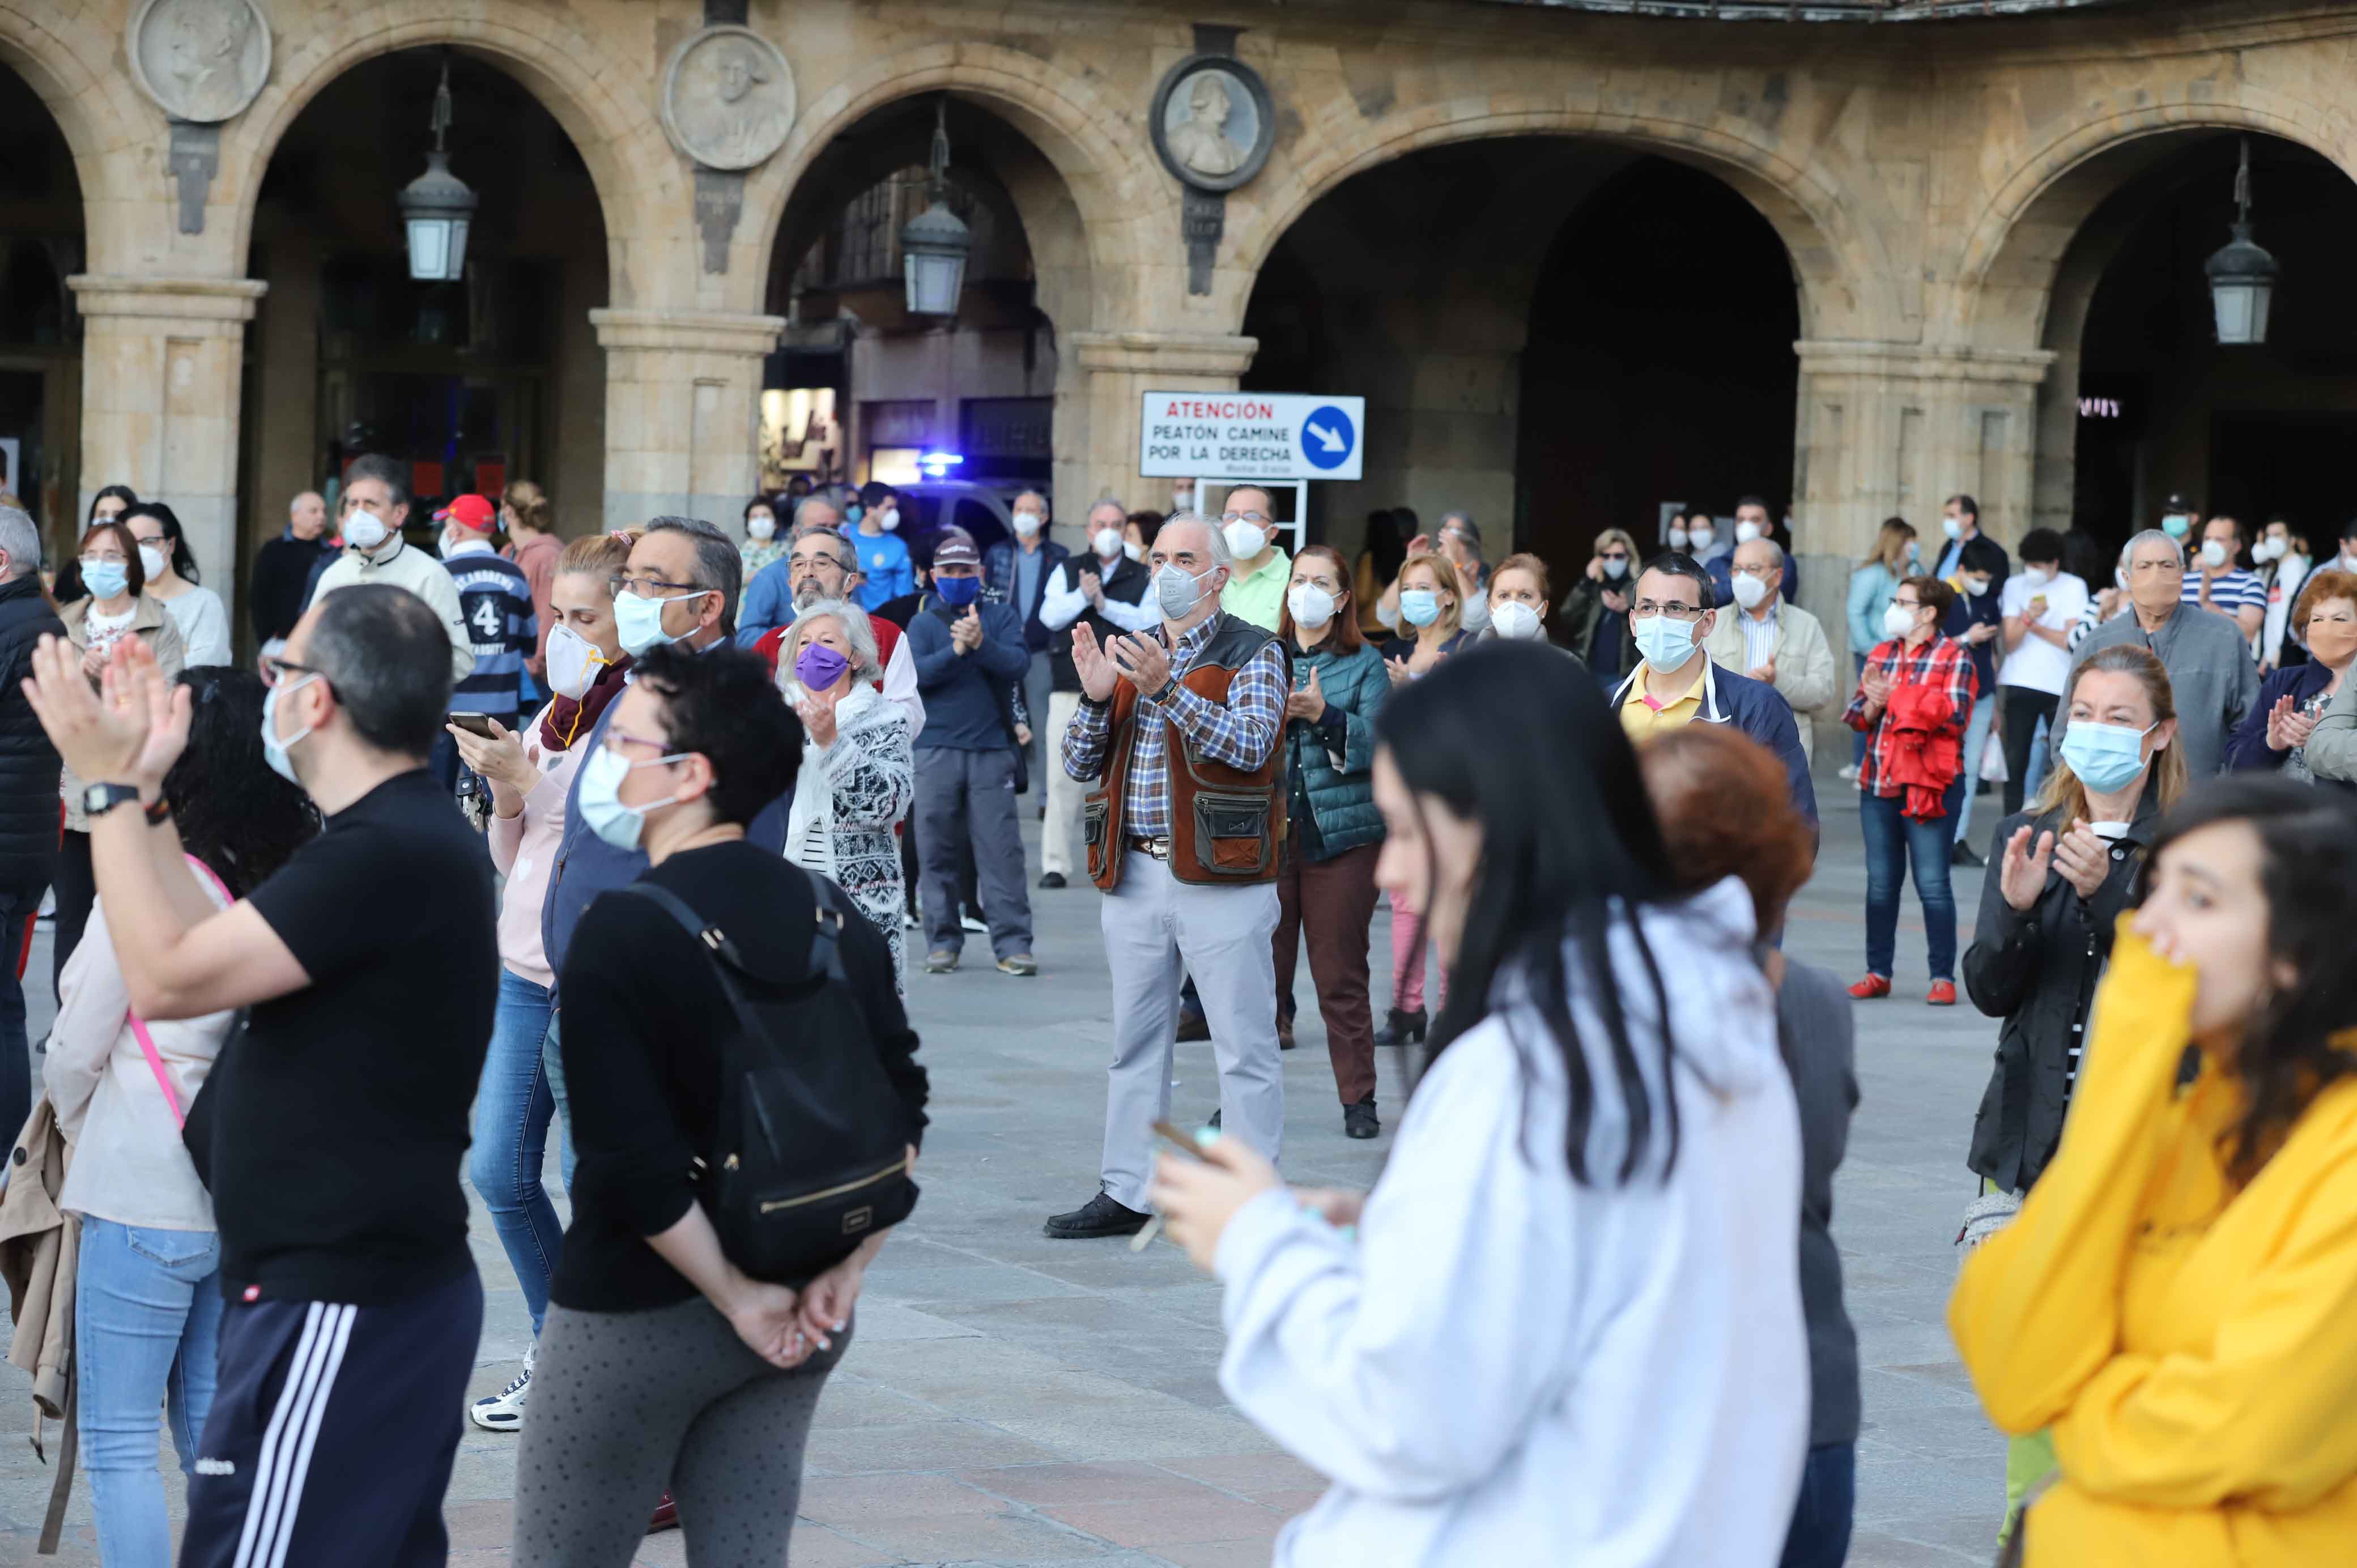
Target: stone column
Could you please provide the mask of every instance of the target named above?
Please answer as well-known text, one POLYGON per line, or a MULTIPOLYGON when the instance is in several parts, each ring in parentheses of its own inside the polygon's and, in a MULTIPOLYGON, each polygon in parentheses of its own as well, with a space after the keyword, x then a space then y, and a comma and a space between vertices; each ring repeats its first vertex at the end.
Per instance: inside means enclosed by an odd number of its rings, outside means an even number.
POLYGON ((1054 481, 1059 516, 1077 520, 1098 496, 1111 493, 1132 509, 1160 509, 1168 494, 1168 478, 1146 478, 1138 473, 1141 396, 1147 391, 1233 391, 1258 346, 1254 338, 1139 332, 1063 334, 1055 395, 1054 481))
POLYGON ((700 517, 731 530, 759 481, 759 397, 765 356, 777 347, 787 322, 783 317, 691 311, 600 308, 588 313, 607 358, 605 527, 638 527, 655 515, 700 517))
MULTIPOLYGON (((85 324, 79 516, 85 515, 97 489, 117 482, 171 505, 211 586, 227 604, 234 626, 238 618, 235 528, 243 337, 267 284, 249 279, 194 279, 81 274, 68 278, 85 324)), ((72 540, 50 541, 52 551, 70 547, 72 540)))

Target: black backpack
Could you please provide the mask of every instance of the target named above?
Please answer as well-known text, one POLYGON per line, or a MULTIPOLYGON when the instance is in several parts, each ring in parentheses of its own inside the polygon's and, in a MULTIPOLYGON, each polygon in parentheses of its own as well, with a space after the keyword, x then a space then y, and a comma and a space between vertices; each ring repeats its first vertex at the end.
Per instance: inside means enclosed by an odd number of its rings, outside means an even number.
POLYGON ((800 1287, 851 1253, 868 1235, 906 1219, 920 1196, 909 1168, 907 1112, 888 1078, 842 967, 839 940, 846 918, 832 885, 813 877, 817 913, 805 979, 792 986, 788 999, 755 1010, 737 979, 748 974, 733 942, 667 888, 640 881, 627 889, 656 903, 705 948, 739 1025, 721 1044, 722 1080, 715 1148, 695 1174, 705 1206, 729 1260, 752 1279, 800 1287))

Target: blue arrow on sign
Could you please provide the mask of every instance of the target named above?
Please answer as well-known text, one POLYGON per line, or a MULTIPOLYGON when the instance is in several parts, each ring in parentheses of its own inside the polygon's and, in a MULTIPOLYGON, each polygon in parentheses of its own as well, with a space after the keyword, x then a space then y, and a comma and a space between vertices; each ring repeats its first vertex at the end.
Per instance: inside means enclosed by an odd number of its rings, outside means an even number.
POLYGON ((1304 421, 1298 445, 1309 463, 1318 469, 1332 470, 1348 462, 1355 446, 1356 433, 1351 418, 1338 406, 1321 404, 1304 421))

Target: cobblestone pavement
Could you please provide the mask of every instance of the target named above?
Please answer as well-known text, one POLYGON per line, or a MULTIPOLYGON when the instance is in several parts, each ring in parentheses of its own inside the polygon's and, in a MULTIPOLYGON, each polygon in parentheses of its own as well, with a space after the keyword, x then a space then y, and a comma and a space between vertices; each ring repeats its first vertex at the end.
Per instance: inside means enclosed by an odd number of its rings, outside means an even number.
MULTIPOLYGON (((797 1568, 912 1563, 1237 1568, 1266 1563, 1274 1531, 1323 1484, 1237 1415, 1218 1390, 1219 1292, 1167 1244, 1134 1256, 1124 1243, 1049 1242, 1039 1224, 1092 1191, 1101 1134, 1107 991, 1093 889, 1033 893, 1041 977, 1017 981, 990 969, 984 938, 966 950, 983 963, 947 977, 911 976, 911 1001, 935 1091, 920 1212, 883 1252, 871 1273, 856 1344, 821 1403, 791 1552, 797 1568)), ((1835 1225, 1866 1370, 1854 1563, 1865 1568, 1986 1563, 2001 1498, 2002 1444, 1979 1415, 1941 1319, 1955 1262, 1951 1244, 1970 1183, 1961 1163, 1995 1028, 1969 1008, 1926 1009, 1921 923, 1910 897, 1902 920, 1897 995, 1858 1010, 1862 1098, 1837 1188, 1835 1225)), ((1379 1053, 1385 1138, 1368 1144, 1345 1141, 1307 972, 1299 978, 1301 1048, 1286 1057, 1288 1174, 1307 1183, 1367 1185, 1379 1169, 1401 1097, 1398 1052, 1379 1053)), ((1824 854, 1795 912, 1788 950, 1853 978, 1861 966, 1864 876, 1855 805, 1826 768, 1824 854)), ((447 1499, 454 1560, 505 1558, 515 1440, 468 1430, 447 1499)), ((32 1454, 26 1377, 0 1367, 0 1563, 30 1563, 50 1474, 32 1454)), ((472 1235, 490 1302, 474 1392, 493 1392, 513 1374, 529 1330, 522 1298, 479 1203, 472 1235)), ((1191 1045, 1178 1056, 1178 1116, 1208 1116, 1217 1099, 1209 1047, 1191 1045)), ((96 1563, 84 1477, 57 1563, 96 1563)), ((639 1563, 683 1563, 677 1534, 651 1539, 639 1563)), ((1968 927, 1978 873, 1958 870, 1955 894, 1968 927)), ((48 984, 35 978, 32 1027, 47 1028, 48 984)), ((48 975, 46 929, 27 973, 48 975)), ((1380 911, 1373 946, 1383 967, 1390 949, 1380 911)), ((1980 838, 1999 814, 1982 800, 1980 838)))

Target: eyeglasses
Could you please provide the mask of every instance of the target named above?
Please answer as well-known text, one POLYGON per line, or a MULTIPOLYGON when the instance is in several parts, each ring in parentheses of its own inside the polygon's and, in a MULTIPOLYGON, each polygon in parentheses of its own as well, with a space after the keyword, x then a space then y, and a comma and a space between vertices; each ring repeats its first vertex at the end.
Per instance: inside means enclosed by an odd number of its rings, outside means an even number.
POLYGON ((1763 579, 1781 569, 1774 564, 1755 564, 1750 566, 1736 566, 1731 569, 1736 574, 1763 579))
POLYGON ((1257 510, 1243 511, 1231 510, 1223 513, 1222 520, 1223 523, 1233 522, 1241 521, 1265 524, 1272 521, 1267 514, 1257 510))
POLYGON ((1909 601, 1893 599, 1893 604, 1899 607, 1910 611, 1914 611, 1925 607, 1921 601, 1909 601))
POLYGON ((618 597, 626 593, 640 597, 652 597, 665 591, 686 594, 714 591, 694 584, 671 582, 651 575, 637 578, 627 575, 617 575, 608 579, 609 591, 618 597))
MULTIPOLYGON (((607 749, 618 751, 623 746, 638 746, 652 747, 661 752, 668 743, 662 737, 651 737, 639 735, 624 730, 619 725, 609 725, 604 744, 607 749)), ((655 761, 666 762, 677 760, 682 754, 673 754, 656 757, 655 761)))
POLYGON ((265 656, 261 660, 262 674, 266 686, 276 687, 291 674, 314 675, 321 673, 317 668, 276 656, 265 656))
POLYGON ((1676 601, 1659 601, 1640 598, 1632 607, 1631 614, 1639 619, 1660 616, 1679 622, 1695 621, 1704 612, 1701 607, 1676 601))

